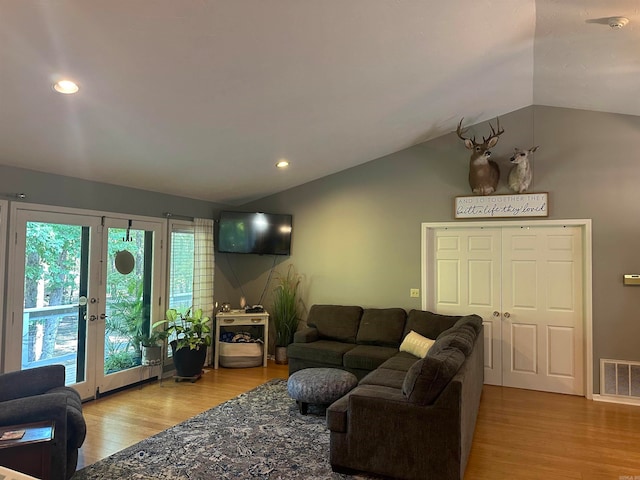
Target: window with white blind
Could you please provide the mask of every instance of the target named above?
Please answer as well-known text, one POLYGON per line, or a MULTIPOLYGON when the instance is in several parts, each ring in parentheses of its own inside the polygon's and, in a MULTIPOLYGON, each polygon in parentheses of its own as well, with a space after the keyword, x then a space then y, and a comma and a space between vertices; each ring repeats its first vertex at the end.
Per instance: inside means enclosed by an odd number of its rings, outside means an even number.
POLYGON ((170 225, 169 275, 169 297, 168 308, 174 308, 181 312, 193 306, 193 282, 194 260, 194 227, 192 222, 186 222, 172 221, 170 225))

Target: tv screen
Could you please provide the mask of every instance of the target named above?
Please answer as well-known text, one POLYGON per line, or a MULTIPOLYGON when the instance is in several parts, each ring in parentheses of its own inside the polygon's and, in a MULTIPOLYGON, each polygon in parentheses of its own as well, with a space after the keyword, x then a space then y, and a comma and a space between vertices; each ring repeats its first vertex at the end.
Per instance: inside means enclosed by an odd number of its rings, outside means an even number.
POLYGON ((224 253, 238 253, 268 255, 290 255, 292 228, 292 216, 287 214, 273 214, 257 212, 245 212, 223 211, 220 217, 218 235, 218 251, 224 253))

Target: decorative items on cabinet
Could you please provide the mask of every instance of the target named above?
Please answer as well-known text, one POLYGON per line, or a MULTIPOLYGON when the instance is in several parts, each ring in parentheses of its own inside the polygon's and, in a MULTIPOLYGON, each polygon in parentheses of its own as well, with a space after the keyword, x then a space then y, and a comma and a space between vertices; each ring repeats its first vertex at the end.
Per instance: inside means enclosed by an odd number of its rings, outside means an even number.
POLYGON ((267 367, 267 353, 269 326, 269 313, 263 310, 260 312, 248 313, 243 310, 231 310, 227 312, 223 311, 219 311, 216 316, 216 320, 214 338, 214 369, 218 369, 221 366, 238 367, 257 366, 260 362, 254 363, 256 355, 257 349, 261 347, 259 352, 263 367, 267 367), (223 331, 240 327, 247 327, 249 326, 262 328, 262 343, 232 344, 224 345, 221 341, 221 335, 223 331), (244 359, 238 358, 238 348, 246 350, 243 355, 244 359), (224 354, 229 354, 227 359, 224 354))

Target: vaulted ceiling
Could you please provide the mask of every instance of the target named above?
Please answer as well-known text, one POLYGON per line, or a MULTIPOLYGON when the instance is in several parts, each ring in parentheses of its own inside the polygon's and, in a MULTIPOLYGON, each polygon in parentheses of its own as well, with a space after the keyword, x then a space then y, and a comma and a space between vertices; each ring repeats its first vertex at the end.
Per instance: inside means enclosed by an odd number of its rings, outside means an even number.
POLYGON ((640 16, 638 0, 232 0, 0 0, 0 164, 235 205, 281 191, 371 160, 454 130, 461 115, 473 124, 532 104, 559 106, 640 115, 640 16), (60 95, 51 86, 62 77, 72 78, 81 88, 75 95, 60 95), (623 29, 609 27, 610 17, 626 16, 630 23, 623 29), (291 163, 287 170, 276 170, 275 163, 284 157, 291 163))

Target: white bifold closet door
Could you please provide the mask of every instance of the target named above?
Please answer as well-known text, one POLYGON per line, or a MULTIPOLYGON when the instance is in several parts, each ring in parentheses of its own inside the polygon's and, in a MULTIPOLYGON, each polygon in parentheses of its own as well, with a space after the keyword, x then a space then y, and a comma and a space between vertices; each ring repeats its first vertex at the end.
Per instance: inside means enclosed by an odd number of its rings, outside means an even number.
POLYGON ((584 354, 583 269, 582 234, 580 227, 572 226, 460 228, 435 228, 429 264, 433 266, 429 276, 432 287, 433 308, 437 313, 450 314, 475 313, 483 317, 485 340, 485 383, 553 392, 584 395, 583 358, 584 354))

